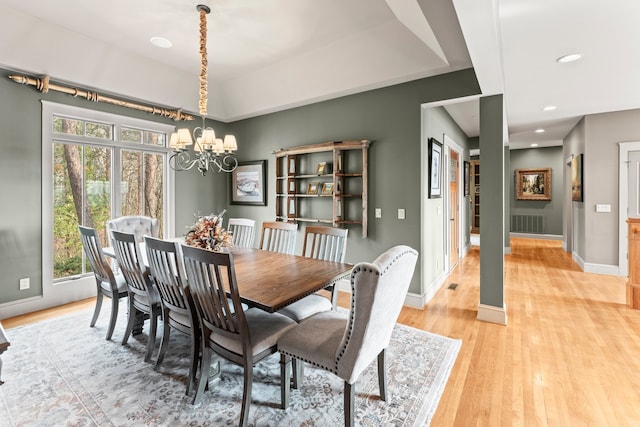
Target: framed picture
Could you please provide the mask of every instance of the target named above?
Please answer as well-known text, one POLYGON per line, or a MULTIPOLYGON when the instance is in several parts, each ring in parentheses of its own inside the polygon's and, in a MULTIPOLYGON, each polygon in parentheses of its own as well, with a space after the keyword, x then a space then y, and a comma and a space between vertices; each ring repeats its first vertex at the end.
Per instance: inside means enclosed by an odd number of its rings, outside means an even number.
POLYGON ((316 174, 319 175, 323 175, 328 173, 328 169, 327 162, 323 162, 325 161, 318 163, 316 174))
POLYGON ((332 183, 324 183, 322 187, 321 194, 322 195, 329 196, 333 194, 333 190, 334 184, 332 183))
POLYGON ((428 198, 438 198, 442 196, 441 182, 442 178, 442 144, 434 138, 429 138, 428 143, 429 178, 429 189, 428 198))
POLYGON ((307 194, 312 195, 317 195, 318 193, 318 189, 319 183, 314 181, 315 182, 310 182, 309 185, 308 183, 307 194))
POLYGON ((550 201, 551 199, 552 175, 552 168, 541 168, 537 169, 515 169, 516 200, 527 200, 550 201))
POLYGON ((464 161, 464 196, 469 196, 470 194, 470 164, 468 161, 464 161))
POLYGON ((267 160, 257 160, 259 161, 239 162, 237 168, 231 173, 230 180, 230 205, 247 205, 266 206, 266 176, 267 160))
POLYGON ((580 154, 573 157, 571 161, 572 185, 572 201, 583 202, 583 154, 580 154))

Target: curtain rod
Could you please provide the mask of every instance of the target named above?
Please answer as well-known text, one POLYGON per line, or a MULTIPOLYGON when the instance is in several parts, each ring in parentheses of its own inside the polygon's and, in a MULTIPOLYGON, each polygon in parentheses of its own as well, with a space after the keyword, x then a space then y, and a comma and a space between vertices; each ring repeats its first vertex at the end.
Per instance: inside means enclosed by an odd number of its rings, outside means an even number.
POLYGON ((19 84, 26 84, 34 86, 42 93, 47 93, 50 89, 68 94, 76 97, 80 96, 94 102, 102 102, 162 116, 170 118, 176 121, 185 120, 194 120, 194 116, 184 113, 180 110, 174 110, 153 106, 149 106, 116 99, 93 92, 76 88, 59 85, 49 82, 49 76, 45 76, 41 79, 33 78, 17 75, 10 75, 9 78, 19 84))

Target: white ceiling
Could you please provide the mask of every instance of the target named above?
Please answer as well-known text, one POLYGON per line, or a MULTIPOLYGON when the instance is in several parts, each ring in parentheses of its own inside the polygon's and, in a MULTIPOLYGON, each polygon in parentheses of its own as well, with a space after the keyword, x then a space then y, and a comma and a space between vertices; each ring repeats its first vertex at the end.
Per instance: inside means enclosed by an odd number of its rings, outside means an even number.
MULTIPOLYGON (((209 98, 208 115, 226 122, 473 66, 485 95, 504 93, 511 148, 525 147, 532 143, 557 145, 584 114, 640 108, 640 61, 635 44, 640 38, 640 1, 628 0, 297 0, 203 0, 213 10, 208 19, 209 98), (579 62, 560 64, 554 59, 575 51, 585 55, 579 62), (556 111, 542 112, 545 105, 557 105, 556 111), (545 128, 544 134, 533 133, 536 128, 545 128)), ((20 71, 50 75, 51 79, 194 112, 198 112, 198 3, 181 0, 111 0, 105 3, 94 0, 0 0, 0 66, 20 71), (149 44, 151 36, 162 36, 174 42, 170 49, 162 49, 149 44)), ((478 136, 478 101, 446 107, 469 136, 478 136)))

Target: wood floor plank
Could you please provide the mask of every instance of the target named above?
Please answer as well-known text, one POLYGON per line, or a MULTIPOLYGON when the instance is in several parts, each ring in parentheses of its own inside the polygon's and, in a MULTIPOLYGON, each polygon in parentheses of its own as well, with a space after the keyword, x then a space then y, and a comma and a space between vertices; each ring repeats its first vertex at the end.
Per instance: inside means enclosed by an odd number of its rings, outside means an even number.
MULTIPOLYGON (((479 247, 472 247, 430 302, 422 310, 408 307, 403 308, 398 322, 421 329, 462 340, 462 346, 432 422, 433 426, 636 426, 640 425, 640 379, 640 310, 629 309, 625 304, 626 278, 583 273, 557 240, 511 239, 511 254, 505 256, 505 302, 508 318, 506 327, 476 320, 479 297, 479 247), (447 289, 450 283, 458 284, 455 290, 447 289)), ((6 329, 87 307, 93 307, 94 300, 90 299, 74 304, 3 320, 6 329)), ((339 304, 345 308, 349 303, 349 294, 340 293, 339 304)))

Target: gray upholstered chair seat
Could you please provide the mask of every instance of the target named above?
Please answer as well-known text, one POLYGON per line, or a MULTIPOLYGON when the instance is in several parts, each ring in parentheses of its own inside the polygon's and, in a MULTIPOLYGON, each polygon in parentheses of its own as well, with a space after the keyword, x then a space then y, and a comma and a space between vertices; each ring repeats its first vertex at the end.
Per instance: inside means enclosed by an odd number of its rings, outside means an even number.
POLYGON ((150 308, 152 304, 160 304, 160 298, 157 292, 149 292, 149 296, 130 292, 130 295, 133 295, 136 306, 142 306, 150 308))
MULTIPOLYGON (((244 312, 248 324, 252 347, 252 356, 257 355, 271 347, 275 346, 279 338, 292 327, 297 323, 285 316, 274 313, 268 313, 262 310, 255 308, 250 308, 244 312)), ((211 340, 221 346, 237 354, 243 354, 242 343, 237 335, 226 336, 221 332, 214 332, 209 335, 211 340)))
POLYGON ((180 313, 176 311, 169 311, 169 316, 170 322, 176 323, 180 325, 182 325, 186 327, 191 327, 192 322, 190 317, 188 315, 180 313))
POLYGON ((336 374, 336 355, 343 339, 349 318, 348 313, 331 310, 318 313, 302 322, 295 328, 282 337, 277 344, 280 352, 294 354, 297 358, 336 374))
MULTIPOLYGON (((127 284, 125 279, 123 275, 121 274, 115 274, 114 277, 115 278, 118 292, 127 292, 127 284)), ((111 286, 109 282, 105 281, 101 281, 100 285, 104 290, 109 291, 111 290, 111 286)))
POLYGON ((298 322, 299 322, 319 312, 330 310, 332 310, 332 302, 327 298, 321 295, 313 294, 304 298, 289 305, 278 311, 278 313, 282 314, 298 322))

